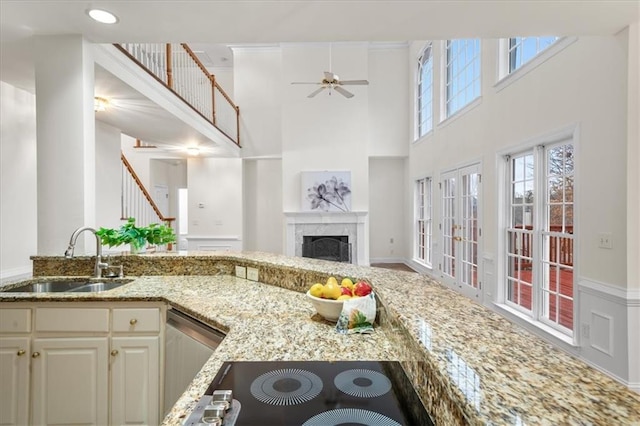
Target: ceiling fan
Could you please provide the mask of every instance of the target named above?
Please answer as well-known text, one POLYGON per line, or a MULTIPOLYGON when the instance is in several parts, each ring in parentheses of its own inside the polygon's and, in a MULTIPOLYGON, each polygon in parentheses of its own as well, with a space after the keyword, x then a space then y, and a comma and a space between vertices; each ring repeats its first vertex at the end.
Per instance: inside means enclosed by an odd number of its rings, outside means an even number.
MULTIPOLYGON (((339 76, 331 71, 325 71, 324 74, 324 78, 319 82, 292 82, 291 84, 321 85, 322 86, 310 93, 307 97, 312 98, 324 90, 329 89, 329 96, 332 90, 334 90, 347 98, 351 98, 355 95, 342 87, 342 86, 349 85, 367 85, 370 83, 366 80, 340 80, 339 76)), ((331 70, 331 44, 329 50, 329 69, 331 70)))
POLYGON ((329 94, 331 94, 331 90, 334 90, 347 98, 352 98, 354 94, 343 88, 344 85, 367 85, 370 83, 366 80, 347 80, 341 81, 338 75, 330 71, 324 71, 324 78, 319 82, 293 82, 290 84, 305 84, 318 85, 322 86, 311 93, 306 97, 312 98, 324 90, 329 89, 329 94))

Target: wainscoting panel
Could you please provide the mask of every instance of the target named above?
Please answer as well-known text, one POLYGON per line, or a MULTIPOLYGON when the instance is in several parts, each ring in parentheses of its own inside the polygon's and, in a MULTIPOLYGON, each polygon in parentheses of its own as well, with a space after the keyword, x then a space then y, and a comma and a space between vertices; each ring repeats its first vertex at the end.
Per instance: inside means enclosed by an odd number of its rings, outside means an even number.
POLYGON ((186 236, 188 251, 240 251, 243 249, 242 240, 237 236, 186 236))
POLYGON ((578 317, 580 322, 577 328, 580 334, 580 356, 590 364, 625 384, 636 391, 640 392, 640 369, 637 364, 640 357, 640 324, 636 324, 640 316, 640 292, 629 290, 603 283, 583 279, 578 283, 579 310, 578 317))

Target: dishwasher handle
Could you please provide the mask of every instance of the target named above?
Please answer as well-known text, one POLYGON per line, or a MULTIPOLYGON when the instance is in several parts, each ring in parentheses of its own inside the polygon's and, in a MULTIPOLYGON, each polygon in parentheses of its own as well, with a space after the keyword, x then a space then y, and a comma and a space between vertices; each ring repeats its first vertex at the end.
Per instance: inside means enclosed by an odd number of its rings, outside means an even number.
POLYGON ((197 341, 212 349, 216 349, 225 337, 225 334, 218 330, 174 308, 172 308, 167 311, 167 325, 173 327, 197 341))

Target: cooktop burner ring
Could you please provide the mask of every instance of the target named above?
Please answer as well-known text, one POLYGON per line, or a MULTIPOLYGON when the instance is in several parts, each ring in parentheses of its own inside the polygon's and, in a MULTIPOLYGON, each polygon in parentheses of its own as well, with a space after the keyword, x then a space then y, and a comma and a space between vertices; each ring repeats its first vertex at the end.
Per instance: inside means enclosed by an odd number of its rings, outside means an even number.
POLYGON ((341 391, 351 396, 366 398, 381 396, 389 392, 392 387, 391 381, 383 374, 374 370, 362 369, 354 369, 341 372, 335 377, 334 382, 335 386, 341 391))
POLYGON ((401 424, 390 418, 378 412, 354 408, 342 408, 325 411, 312 417, 302 424, 302 426, 335 426, 347 423, 353 423, 371 426, 402 426, 401 424))
POLYGON ((298 369, 282 369, 271 371, 263 374, 255 379, 251 384, 250 389, 251 394, 259 401, 271 405, 294 405, 306 402, 316 397, 323 390, 323 383, 319 376, 306 370, 298 369))

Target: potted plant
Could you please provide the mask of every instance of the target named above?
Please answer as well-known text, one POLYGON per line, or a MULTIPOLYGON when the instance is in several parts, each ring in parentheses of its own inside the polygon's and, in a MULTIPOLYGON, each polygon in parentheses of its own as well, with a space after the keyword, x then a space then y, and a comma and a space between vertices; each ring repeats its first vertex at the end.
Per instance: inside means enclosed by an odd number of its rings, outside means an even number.
POLYGON ((109 228, 100 228, 96 233, 100 238, 102 244, 112 247, 129 244, 131 253, 138 253, 146 248, 146 244, 155 245, 163 245, 177 241, 176 240, 175 234, 171 228, 163 224, 153 223, 146 227, 139 227, 135 225, 135 218, 128 218, 127 222, 117 229, 109 228))

